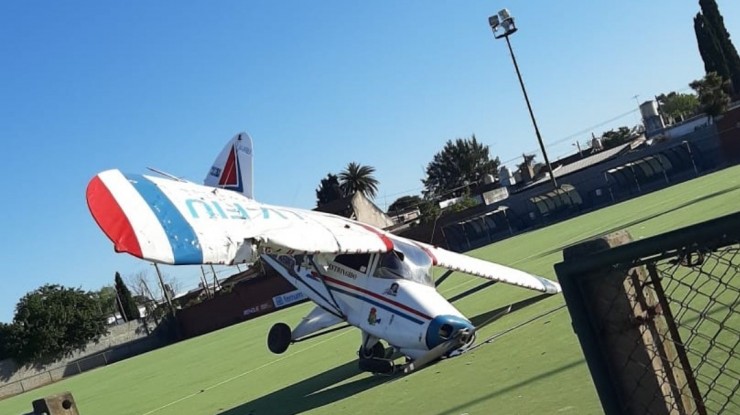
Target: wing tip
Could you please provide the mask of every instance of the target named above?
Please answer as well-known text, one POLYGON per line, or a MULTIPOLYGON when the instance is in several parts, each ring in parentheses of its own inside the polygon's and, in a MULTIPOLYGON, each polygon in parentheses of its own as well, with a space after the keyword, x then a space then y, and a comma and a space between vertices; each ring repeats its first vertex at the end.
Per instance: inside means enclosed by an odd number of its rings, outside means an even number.
POLYGON ((106 185, 101 176, 104 172, 93 177, 88 184, 86 191, 86 199, 88 207, 96 223, 108 238, 113 242, 115 252, 130 254, 139 258, 143 258, 143 254, 138 240, 129 220, 126 216, 112 192, 106 185))

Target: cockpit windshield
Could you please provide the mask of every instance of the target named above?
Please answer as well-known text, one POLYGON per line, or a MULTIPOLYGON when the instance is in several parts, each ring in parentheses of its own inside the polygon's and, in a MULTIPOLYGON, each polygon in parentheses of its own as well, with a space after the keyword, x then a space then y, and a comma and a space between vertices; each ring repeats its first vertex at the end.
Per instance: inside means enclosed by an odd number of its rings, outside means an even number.
POLYGON ((388 252, 381 255, 379 262, 374 274, 377 278, 396 279, 405 279, 413 281, 429 286, 434 286, 430 271, 432 266, 432 261, 428 254, 416 245, 410 244, 393 238, 394 247, 394 251, 388 252))

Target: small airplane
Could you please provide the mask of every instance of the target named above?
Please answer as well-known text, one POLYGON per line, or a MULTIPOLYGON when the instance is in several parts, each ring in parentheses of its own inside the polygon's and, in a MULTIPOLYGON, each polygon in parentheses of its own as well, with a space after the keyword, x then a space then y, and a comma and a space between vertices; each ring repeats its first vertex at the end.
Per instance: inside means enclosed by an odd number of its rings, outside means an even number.
POLYGON ((293 330, 285 323, 276 323, 268 333, 268 348, 275 353, 283 353, 293 343, 323 334, 342 322, 360 329, 359 365, 362 370, 379 373, 409 372, 440 358, 461 353, 474 344, 476 327, 436 290, 431 270, 435 266, 550 294, 562 291, 557 283, 525 272, 401 237, 366 224, 332 214, 262 204, 254 200, 252 178, 253 140, 245 133, 239 133, 228 142, 213 164, 202 186, 174 176, 158 177, 110 170, 99 173, 88 184, 86 198, 92 216, 113 244, 115 250, 146 260, 166 264, 251 264, 262 259, 317 305, 293 330), (393 357, 406 356, 406 364, 396 365, 393 357))

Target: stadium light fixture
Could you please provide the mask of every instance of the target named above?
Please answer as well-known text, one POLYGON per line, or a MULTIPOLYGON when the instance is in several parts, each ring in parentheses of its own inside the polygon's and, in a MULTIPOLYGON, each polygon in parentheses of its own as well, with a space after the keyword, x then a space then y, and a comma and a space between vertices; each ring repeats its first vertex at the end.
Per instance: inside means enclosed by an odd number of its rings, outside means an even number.
POLYGON ((541 135, 537 125, 520 71, 509 38, 509 36, 518 30, 515 23, 514 18, 507 9, 502 9, 495 15, 489 17, 489 24, 496 39, 505 38, 520 84, 526 103, 535 131, 536 135, 545 163, 547 167, 552 185, 556 190, 558 187, 557 183, 543 143, 541 135))

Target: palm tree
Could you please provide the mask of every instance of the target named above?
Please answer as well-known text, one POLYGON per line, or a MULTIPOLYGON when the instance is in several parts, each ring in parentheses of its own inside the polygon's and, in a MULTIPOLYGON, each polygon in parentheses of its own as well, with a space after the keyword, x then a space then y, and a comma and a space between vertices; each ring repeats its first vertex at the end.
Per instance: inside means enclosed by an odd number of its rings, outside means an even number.
POLYGON ((345 169, 339 173, 340 184, 344 194, 349 195, 359 192, 370 198, 374 198, 376 195, 379 181, 372 176, 375 171, 374 167, 361 165, 355 162, 350 162, 345 169))

